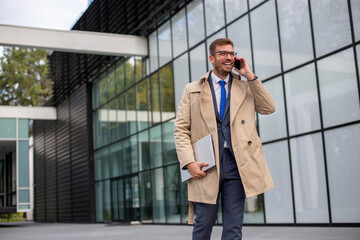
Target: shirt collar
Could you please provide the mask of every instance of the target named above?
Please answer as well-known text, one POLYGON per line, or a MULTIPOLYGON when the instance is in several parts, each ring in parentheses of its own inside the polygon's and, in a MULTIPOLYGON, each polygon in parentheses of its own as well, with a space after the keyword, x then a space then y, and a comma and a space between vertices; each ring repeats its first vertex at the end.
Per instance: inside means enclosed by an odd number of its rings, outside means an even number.
MULTIPOLYGON (((215 75, 213 71, 211 73, 211 77, 213 81, 213 82, 217 83, 222 80, 223 79, 221 79, 217 76, 215 75)), ((224 80, 226 83, 227 84, 229 83, 230 75, 229 73, 228 75, 224 80)))

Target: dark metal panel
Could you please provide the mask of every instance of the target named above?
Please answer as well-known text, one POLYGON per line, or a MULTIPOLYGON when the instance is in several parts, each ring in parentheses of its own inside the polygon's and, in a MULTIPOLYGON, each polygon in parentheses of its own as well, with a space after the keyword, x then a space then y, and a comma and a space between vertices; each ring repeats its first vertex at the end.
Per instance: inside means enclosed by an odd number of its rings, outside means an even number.
POLYGON ((34 143, 34 202, 35 200, 34 207, 34 219, 41 222, 45 221, 45 215, 46 209, 45 198, 46 194, 45 190, 44 159, 44 125, 44 121, 34 121, 33 129, 34 143))
POLYGON ((57 222, 57 172, 56 153, 55 130, 56 124, 55 126, 55 121, 44 121, 44 136, 45 144, 44 142, 45 149, 44 147, 45 153, 45 167, 46 199, 46 221, 51 222, 57 222))
POLYGON ((70 147, 70 140, 69 133, 70 135, 69 116, 69 101, 67 100, 58 106, 58 118, 56 132, 57 143, 58 181, 57 188, 58 186, 58 222, 72 222, 72 215, 71 211, 72 207, 71 198, 72 193, 71 186, 71 170, 70 147))
POLYGON ((72 182, 72 194, 73 222, 90 222, 90 193, 89 189, 93 186, 89 185, 90 181, 89 160, 88 152, 89 154, 89 138, 87 130, 87 104, 83 104, 87 102, 86 90, 85 86, 77 91, 70 99, 70 118, 71 126, 70 133, 72 168, 71 167, 72 182))

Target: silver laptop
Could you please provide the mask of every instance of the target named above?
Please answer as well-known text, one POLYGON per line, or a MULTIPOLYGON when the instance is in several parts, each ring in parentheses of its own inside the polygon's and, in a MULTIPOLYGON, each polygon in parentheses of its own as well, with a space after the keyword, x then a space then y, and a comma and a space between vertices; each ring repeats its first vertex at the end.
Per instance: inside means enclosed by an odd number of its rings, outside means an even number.
MULTIPOLYGON (((211 137, 211 133, 196 142, 192 145, 194 153, 195 161, 198 162, 208 163, 208 166, 202 168, 202 171, 205 171, 215 166, 215 159, 212 141, 211 137)), ((188 180, 192 177, 188 169, 181 169, 181 178, 182 182, 184 182, 188 180)))

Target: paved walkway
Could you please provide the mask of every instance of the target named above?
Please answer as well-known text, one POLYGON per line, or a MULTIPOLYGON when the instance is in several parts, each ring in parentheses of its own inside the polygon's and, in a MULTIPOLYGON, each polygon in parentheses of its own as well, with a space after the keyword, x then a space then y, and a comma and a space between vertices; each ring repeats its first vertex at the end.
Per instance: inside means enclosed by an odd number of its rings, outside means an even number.
MULTIPOLYGON (((53 223, 28 223, 22 223, 0 224, 0 240, 34 240, 92 240, 96 239, 103 240, 191 240, 191 235, 192 227, 179 225, 117 225, 95 224, 75 224, 53 223)), ((243 228, 243 240, 337 240, 360 240, 360 228, 324 227, 266 227, 262 226, 256 227, 249 226, 243 228)), ((216 226, 213 231, 212 240, 217 240, 221 238, 221 227, 216 226)))

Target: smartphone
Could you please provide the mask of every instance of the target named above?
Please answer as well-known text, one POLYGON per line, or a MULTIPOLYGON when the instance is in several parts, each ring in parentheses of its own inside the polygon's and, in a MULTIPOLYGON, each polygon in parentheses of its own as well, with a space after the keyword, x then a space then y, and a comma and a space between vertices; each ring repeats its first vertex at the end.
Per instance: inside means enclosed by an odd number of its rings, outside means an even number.
POLYGON ((239 70, 240 70, 241 66, 241 60, 237 60, 235 57, 234 67, 239 70))

